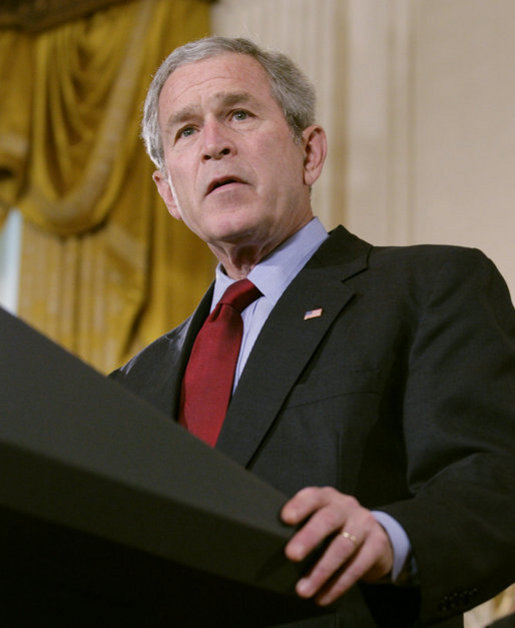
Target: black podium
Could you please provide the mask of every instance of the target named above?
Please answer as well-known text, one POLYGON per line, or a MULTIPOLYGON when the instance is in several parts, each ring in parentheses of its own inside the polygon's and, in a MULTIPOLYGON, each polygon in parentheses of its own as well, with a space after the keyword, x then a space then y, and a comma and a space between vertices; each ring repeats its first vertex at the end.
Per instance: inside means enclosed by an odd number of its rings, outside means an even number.
POLYGON ((0 625, 142 626, 271 626, 317 613, 313 604, 299 601, 292 590, 301 570, 284 558, 283 549, 292 532, 277 517, 285 496, 194 438, 159 411, 100 374, 0 308, 0 556, 0 625))

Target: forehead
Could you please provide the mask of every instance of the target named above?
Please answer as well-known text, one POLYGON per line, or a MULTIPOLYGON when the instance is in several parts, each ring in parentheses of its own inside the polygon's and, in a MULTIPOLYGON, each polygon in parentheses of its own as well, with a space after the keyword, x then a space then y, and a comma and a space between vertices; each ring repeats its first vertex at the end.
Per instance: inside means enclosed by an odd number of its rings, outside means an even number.
POLYGON ((166 109, 168 113, 180 107, 190 105, 201 105, 207 100, 235 92, 248 94, 263 101, 271 101, 277 106, 272 95, 269 78, 261 64, 252 57, 238 53, 224 53, 180 66, 167 79, 162 89, 159 100, 160 110, 166 109))

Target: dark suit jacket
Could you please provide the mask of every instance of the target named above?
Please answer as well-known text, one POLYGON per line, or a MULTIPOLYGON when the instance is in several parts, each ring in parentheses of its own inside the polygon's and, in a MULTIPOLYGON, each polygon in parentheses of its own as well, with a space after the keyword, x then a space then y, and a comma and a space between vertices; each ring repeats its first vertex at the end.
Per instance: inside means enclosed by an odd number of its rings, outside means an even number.
MULTIPOLYGON (((420 577, 420 587, 361 586, 343 600, 340 610, 312 625, 366 626, 442 622, 487 599, 515 580, 515 393, 515 315, 506 286, 492 263, 478 251, 446 246, 372 247, 340 227, 334 231, 292 282, 272 312, 253 349, 227 413, 217 448, 289 496, 306 485, 329 485, 354 496, 367 508, 384 510, 400 522, 410 538, 420 577), (305 311, 322 308, 322 316, 304 321, 305 311)), ((161 337, 113 376, 175 418, 178 405, 181 379, 193 341, 207 314, 212 293, 210 289, 191 318, 165 336, 161 337)))

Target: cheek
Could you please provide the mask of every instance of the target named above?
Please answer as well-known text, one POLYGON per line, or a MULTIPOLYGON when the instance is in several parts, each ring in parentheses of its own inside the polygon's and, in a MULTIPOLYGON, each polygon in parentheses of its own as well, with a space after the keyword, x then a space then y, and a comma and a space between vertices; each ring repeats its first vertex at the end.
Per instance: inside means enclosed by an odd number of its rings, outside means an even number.
POLYGON ((302 150, 298 145, 293 144, 291 140, 287 143, 278 140, 278 144, 270 146, 267 153, 263 152, 262 154, 266 154, 270 157, 266 161, 266 165, 272 177, 276 180, 288 183, 297 183, 303 179, 304 169, 304 155, 302 150))
POLYGON ((189 204, 189 200, 193 195, 193 185, 191 173, 188 169, 174 167, 168 170, 173 173, 171 177, 172 184, 171 187, 172 193, 176 201, 182 205, 189 204))

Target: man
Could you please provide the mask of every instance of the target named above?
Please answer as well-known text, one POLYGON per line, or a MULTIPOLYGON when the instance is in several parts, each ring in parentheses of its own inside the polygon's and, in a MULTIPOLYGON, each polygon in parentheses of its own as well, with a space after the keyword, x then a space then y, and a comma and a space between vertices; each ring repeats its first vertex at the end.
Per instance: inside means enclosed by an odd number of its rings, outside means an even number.
POLYGON ((143 133, 149 154, 158 167, 153 178, 170 213, 203 239, 219 260, 215 282, 190 320, 154 343, 113 376, 188 426, 187 363, 194 360, 193 342, 209 312, 234 280, 250 279, 261 295, 243 310, 243 338, 237 364, 232 398, 215 446, 289 496, 280 516, 288 524, 299 527, 284 551, 290 560, 301 561, 322 543, 324 548, 311 570, 297 582, 297 594, 332 610, 315 625, 333 625, 346 619, 356 625, 410 625, 416 622, 443 622, 490 597, 512 581, 515 572, 514 441, 515 316, 506 287, 492 264, 480 252, 452 247, 376 248, 340 228, 328 235, 313 216, 309 192, 322 171, 326 150, 325 131, 313 121, 314 95, 308 82, 284 55, 263 52, 247 40, 208 38, 174 51, 157 72, 147 96, 143 133))

